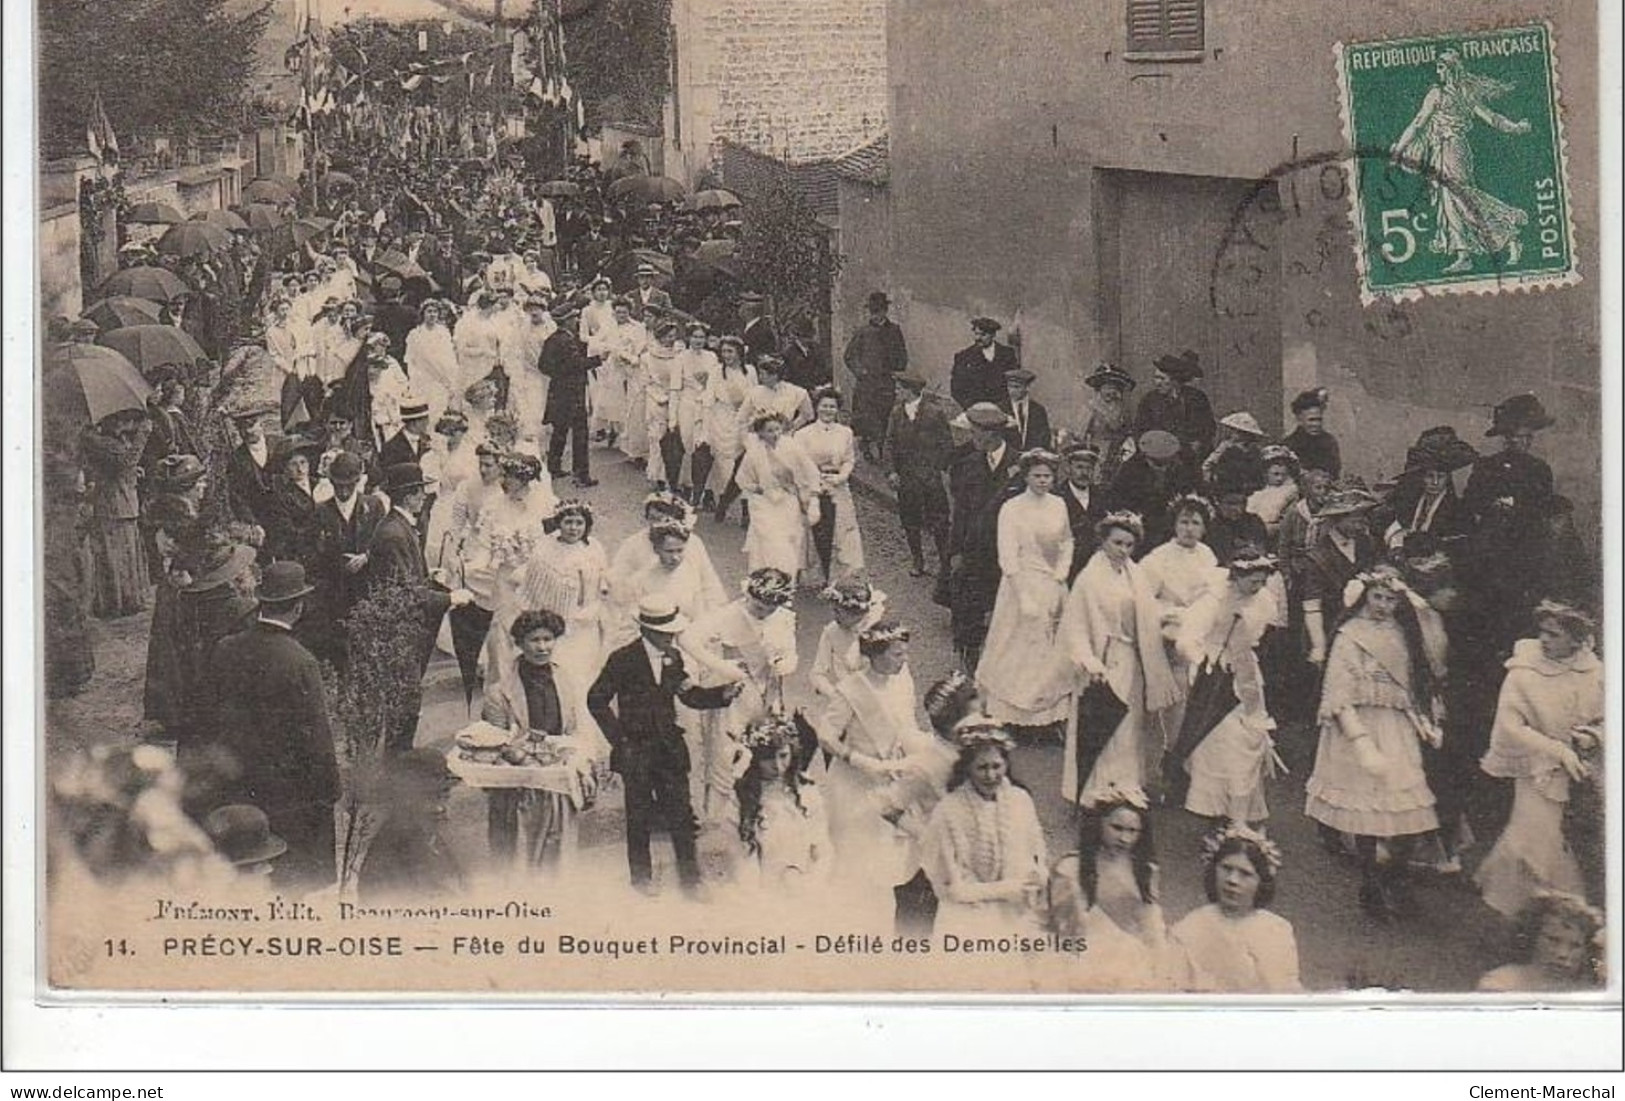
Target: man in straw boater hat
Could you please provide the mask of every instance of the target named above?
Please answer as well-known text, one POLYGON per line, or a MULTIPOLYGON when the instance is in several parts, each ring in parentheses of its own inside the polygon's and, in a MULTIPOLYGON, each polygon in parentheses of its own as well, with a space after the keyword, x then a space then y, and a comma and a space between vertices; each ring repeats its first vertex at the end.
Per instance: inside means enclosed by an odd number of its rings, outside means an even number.
POLYGON ((911 557, 911 577, 927 576, 921 533, 929 531, 937 554, 937 572, 947 573, 951 511, 942 476, 953 459, 953 440, 947 417, 938 402, 925 400, 926 381, 917 374, 906 370, 894 376, 899 398, 890 413, 882 450, 891 468, 888 479, 897 496, 898 513, 911 557))
POLYGON ((866 322, 854 330, 843 353, 843 363, 854 379, 852 394, 853 428, 865 458, 874 459, 874 446, 881 442, 896 393, 896 376, 908 369, 908 354, 902 329, 889 317, 890 300, 879 290, 870 293, 866 301, 866 322))
POLYGON ((698 687, 690 678, 676 639, 690 624, 673 603, 654 596, 639 604, 636 620, 641 637, 612 652, 587 695, 588 709, 611 745, 610 768, 622 776, 625 794, 627 858, 633 886, 648 893, 654 889, 650 842, 652 829, 663 825, 672 840, 681 885, 687 893, 699 890, 701 878, 695 843, 696 825, 689 786, 690 753, 676 715, 675 702, 699 711, 726 708, 742 689, 739 683, 709 688, 698 687))
MULTIPOLYGON (((447 590, 442 582, 443 570, 430 577, 418 532, 426 499, 424 474, 419 464, 409 463, 386 467, 382 487, 392 504, 391 511, 378 522, 366 553, 365 574, 370 587, 391 579, 406 584, 416 592, 422 614, 416 642, 420 657, 420 671, 427 668, 442 617, 449 609, 470 603, 474 596, 467 589, 447 590)), ((422 685, 415 681, 411 690, 414 697, 409 708, 403 708, 408 717, 400 729, 392 732, 386 746, 392 753, 410 749, 415 737, 422 685)), ((410 630, 411 625, 403 624, 402 630, 410 630)))
POLYGON ((638 264, 635 270, 635 286, 629 293, 634 318, 647 324, 652 316, 662 315, 672 309, 672 301, 669 293, 656 285, 657 269, 650 263, 644 262, 638 264))
POLYGON ((1098 547, 1100 540, 1096 525, 1105 515, 1104 493, 1097 483, 1097 474, 1102 458, 1095 444, 1083 439, 1061 438, 1057 449, 1064 463, 1064 477, 1055 491, 1066 507, 1074 548, 1067 578, 1068 586, 1074 581, 1098 547))
POLYGON ((1011 473, 1016 457, 1006 438, 1011 418, 995 404, 975 403, 951 422, 951 426, 970 434, 970 448, 955 460, 948 474, 953 506, 948 551, 954 567, 950 576, 939 578, 938 595, 948 595, 955 649, 968 672, 976 669, 1001 578, 997 547, 997 510, 1011 491, 1011 473))
POLYGON ((333 808, 340 793, 336 753, 318 661, 295 637, 294 630, 314 589, 307 582, 304 568, 296 562, 276 562, 265 568, 259 591, 260 605, 256 622, 247 630, 220 641, 209 669, 216 700, 215 735, 235 759, 239 771, 236 800, 262 809, 272 829, 288 842, 288 852, 276 871, 287 882, 325 886, 334 879, 333 808))
POLYGON ((1217 427, 1209 397, 1193 383, 1205 376, 1198 354, 1190 349, 1176 355, 1162 355, 1154 361, 1151 391, 1141 398, 1137 408, 1134 429, 1137 436, 1151 430, 1162 430, 1174 436, 1179 443, 1181 453, 1187 460, 1199 464, 1213 448, 1217 427))
POLYGON ((1007 399, 1005 375, 1020 366, 1014 351, 1009 345, 999 343, 996 338, 1002 326, 997 320, 987 317, 976 317, 970 323, 973 337, 972 344, 956 353, 951 365, 950 392, 955 402, 965 409, 979 403, 998 405, 1007 399))

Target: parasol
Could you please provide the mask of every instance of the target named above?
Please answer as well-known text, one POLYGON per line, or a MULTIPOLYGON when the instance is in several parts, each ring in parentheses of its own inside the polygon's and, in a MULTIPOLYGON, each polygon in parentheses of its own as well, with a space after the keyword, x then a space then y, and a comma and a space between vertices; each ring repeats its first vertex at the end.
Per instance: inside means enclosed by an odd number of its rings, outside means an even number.
POLYGON ((159 323, 162 319, 161 310, 157 304, 146 299, 124 295, 115 295, 97 302, 83 311, 83 316, 95 322, 103 333, 127 326, 159 323))
POLYGON ((1073 801, 1081 803, 1082 792, 1099 758, 1128 711, 1128 707, 1104 681, 1090 683, 1078 697, 1075 748, 1077 787, 1073 801))
POLYGON ((302 246, 328 232, 332 224, 330 219, 314 217, 297 218, 292 224, 290 229, 296 246, 302 246))
POLYGON ((692 210, 699 211, 729 209, 742 206, 742 200, 732 192, 724 189, 707 189, 696 193, 689 198, 686 205, 692 210))
POLYGON ((186 220, 180 211, 171 204, 154 201, 143 201, 133 205, 126 221, 141 224, 179 224, 186 220))
POLYGON ((424 277, 428 273, 399 250, 389 249, 381 253, 373 259, 373 266, 378 270, 394 274, 403 280, 416 277, 424 277))
POLYGON ((633 249, 631 254, 634 261, 638 264, 650 263, 662 276, 671 277, 674 272, 674 266, 672 257, 656 250, 643 248, 633 249))
POLYGON ((200 359, 208 359, 204 351, 190 335, 176 326, 153 323, 145 323, 112 329, 99 335, 96 343, 120 353, 144 376, 159 366, 176 366, 189 369, 200 359))
POLYGON ((261 178, 253 181, 243 188, 241 195, 244 203, 280 203, 293 199, 297 189, 277 180, 269 178, 261 178))
POLYGON ((275 204, 263 202, 254 202, 238 208, 236 211, 250 229, 257 231, 269 231, 283 226, 288 220, 275 204))
POLYGON ((190 295, 192 291, 179 277, 166 269, 149 265, 137 265, 116 272, 101 284, 99 292, 103 297, 130 296, 145 299, 162 304, 169 303, 190 295))
POLYGON ((732 239, 724 238, 712 238, 701 242, 696 252, 696 257, 701 260, 712 263, 733 257, 738 251, 738 242, 732 239))
POLYGON ((345 172, 335 170, 327 173, 321 178, 321 182, 328 187, 355 188, 356 182, 352 176, 345 172))
POLYGON ((42 406, 48 419, 96 423, 114 414, 128 410, 144 411, 151 388, 123 355, 112 349, 93 344, 69 343, 51 347, 46 351, 41 378, 42 406))
POLYGON ((170 227, 157 241, 157 250, 162 254, 189 257, 221 251, 230 248, 232 235, 225 229, 210 222, 187 222, 170 227))
POLYGON ((609 188, 609 194, 612 198, 625 199, 647 203, 670 202, 682 199, 686 194, 686 188, 677 180, 664 176, 629 176, 613 182, 609 188))
POLYGON ((240 232, 247 231, 251 228, 240 215, 230 210, 217 208, 201 212, 192 216, 191 221, 215 225, 230 232, 240 232))
POLYGON ((574 182, 565 180, 551 180, 541 184, 534 190, 537 195, 550 198, 565 197, 571 197, 579 195, 582 189, 580 185, 574 182))
POLYGON ((448 614, 454 651, 458 663, 465 694, 465 706, 471 707, 472 698, 477 681, 479 657, 492 622, 493 613, 471 603, 450 610, 448 614))

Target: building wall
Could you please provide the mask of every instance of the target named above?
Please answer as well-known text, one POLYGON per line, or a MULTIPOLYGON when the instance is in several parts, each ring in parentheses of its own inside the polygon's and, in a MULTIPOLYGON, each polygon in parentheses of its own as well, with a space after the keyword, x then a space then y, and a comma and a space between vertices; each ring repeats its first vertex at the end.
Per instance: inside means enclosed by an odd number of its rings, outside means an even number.
POLYGON ((63 316, 71 318, 77 316, 85 306, 80 271, 81 226, 78 203, 56 205, 41 214, 39 233, 39 247, 41 314, 45 317, 63 316))
MULTIPOLYGON (((842 263, 837 277, 833 296, 832 343, 837 363, 853 331, 866 321, 866 299, 871 292, 880 290, 895 298, 885 260, 891 249, 891 190, 842 178, 838 188, 840 217, 837 244, 842 263)), ((899 303, 892 311, 892 318, 907 329, 909 321, 899 313, 903 304, 899 303)), ((851 386, 851 380, 838 370, 837 381, 841 386, 851 386)))
MULTIPOLYGON (((1198 63, 1125 61, 1125 0, 1038 4, 1017 0, 962 0, 949 22, 933 0, 893 0, 889 14, 891 165, 889 254, 866 255, 859 263, 885 272, 917 366, 944 384, 952 352, 968 343, 967 318, 985 312, 1019 332, 1023 361, 1042 375, 1036 392, 1065 423, 1078 410, 1088 369, 1125 349, 1122 274, 1140 249, 1184 249, 1211 301, 1185 303, 1191 287, 1167 285, 1177 315, 1223 302, 1229 317, 1249 312, 1267 291, 1280 333, 1240 334, 1224 346, 1233 357, 1279 358, 1280 384, 1264 400, 1280 404, 1305 385, 1327 384, 1336 394, 1329 418, 1355 474, 1391 474, 1422 427, 1449 423, 1480 445, 1492 403, 1517 390, 1536 390, 1562 423, 1538 443, 1584 516, 1595 515, 1600 489, 1597 137, 1594 118, 1564 118, 1582 283, 1578 287, 1365 307, 1359 302, 1341 173, 1311 159, 1342 150, 1333 43, 1465 30, 1548 18, 1554 27, 1563 99, 1569 105, 1597 103, 1593 12, 1583 2, 1507 0, 1490 13, 1472 0, 1444 0, 1430 5, 1358 0, 1330 6, 1306 0, 1231 0, 1207 4, 1206 51, 1198 63), (1283 168, 1274 181, 1279 209, 1238 204, 1237 220, 1272 232, 1259 285, 1203 215, 1157 225, 1116 221, 1115 181, 1133 173, 1205 178, 1206 195, 1222 195, 1283 168)), ((1218 405, 1249 394, 1220 378, 1208 380, 1218 405)), ((1151 372, 1145 348, 1121 365, 1144 382, 1151 372)), ((1256 410, 1266 423, 1288 420, 1280 406, 1256 410)), ((843 241, 848 257, 865 248, 863 237, 843 241)))
POLYGON ((668 172, 691 182, 713 159, 712 143, 724 139, 798 163, 834 157, 884 130, 887 105, 886 0, 674 0, 672 18, 676 34, 677 86, 673 99, 676 119, 668 118, 667 135, 681 134, 680 146, 668 148, 668 172))

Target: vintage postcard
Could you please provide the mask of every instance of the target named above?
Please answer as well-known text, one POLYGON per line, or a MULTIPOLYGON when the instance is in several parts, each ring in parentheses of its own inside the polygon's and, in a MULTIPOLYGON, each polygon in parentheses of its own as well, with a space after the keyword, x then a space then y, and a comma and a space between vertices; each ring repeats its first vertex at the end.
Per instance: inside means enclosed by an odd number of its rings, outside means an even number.
POLYGON ((305 996, 1222 998, 1616 1002, 1618 729, 1607 724, 1605 569, 1598 14, 1570 0, 1253 0, 956 0, 38 0, 38 333, 40 999, 305 996))

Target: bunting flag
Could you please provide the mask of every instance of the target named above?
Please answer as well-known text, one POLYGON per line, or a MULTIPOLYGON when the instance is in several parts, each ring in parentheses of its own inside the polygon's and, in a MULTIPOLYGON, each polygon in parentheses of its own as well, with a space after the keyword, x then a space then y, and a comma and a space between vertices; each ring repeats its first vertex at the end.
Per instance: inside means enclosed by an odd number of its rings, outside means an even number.
POLYGON ((91 155, 99 164, 108 160, 117 161, 119 154, 118 141, 106 113, 99 91, 94 94, 87 123, 86 141, 91 155))

